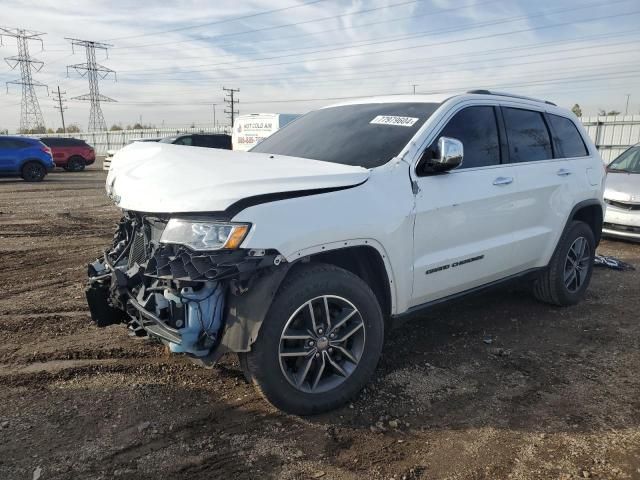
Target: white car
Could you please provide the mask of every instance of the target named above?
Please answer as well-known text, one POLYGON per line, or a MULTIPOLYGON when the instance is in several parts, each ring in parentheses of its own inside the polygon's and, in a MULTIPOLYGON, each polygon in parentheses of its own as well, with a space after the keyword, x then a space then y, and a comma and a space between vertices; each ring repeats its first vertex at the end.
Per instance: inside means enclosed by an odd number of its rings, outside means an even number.
MULTIPOLYGON (((116 149, 110 149, 106 151, 106 154, 103 160, 103 170, 107 171, 109 170, 114 156, 120 150, 116 149)), ((159 138, 140 138, 131 140, 127 143, 129 144, 137 142, 158 142, 162 140, 160 136, 159 138)))
POLYGON ((607 236, 636 241, 640 241, 640 144, 629 148, 609 164, 607 168, 607 177, 604 198, 606 205, 603 234, 607 236))
POLYGON ((137 334, 164 342, 172 351, 210 365, 227 352, 237 352, 246 374, 272 404, 290 413, 309 414, 333 409, 354 397, 372 376, 382 350, 385 328, 393 321, 446 300, 515 278, 529 278, 534 295, 543 302, 564 306, 580 302, 588 286, 603 219, 604 163, 573 113, 544 101, 486 91, 477 91, 454 96, 399 96, 356 100, 312 111, 265 139, 250 152, 203 150, 163 144, 133 144, 122 150, 107 179, 107 193, 125 213, 111 250, 89 266, 88 305, 98 326, 122 322, 137 334))

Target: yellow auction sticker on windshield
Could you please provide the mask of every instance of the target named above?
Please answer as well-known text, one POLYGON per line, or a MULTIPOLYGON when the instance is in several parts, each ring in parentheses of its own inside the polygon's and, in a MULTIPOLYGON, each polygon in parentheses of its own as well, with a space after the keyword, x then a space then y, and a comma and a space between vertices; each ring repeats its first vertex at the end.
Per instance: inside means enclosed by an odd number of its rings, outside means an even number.
POLYGON ((410 127, 414 125, 420 118, 397 116, 387 116, 379 115, 374 118, 369 124, 377 124, 399 126, 410 127))

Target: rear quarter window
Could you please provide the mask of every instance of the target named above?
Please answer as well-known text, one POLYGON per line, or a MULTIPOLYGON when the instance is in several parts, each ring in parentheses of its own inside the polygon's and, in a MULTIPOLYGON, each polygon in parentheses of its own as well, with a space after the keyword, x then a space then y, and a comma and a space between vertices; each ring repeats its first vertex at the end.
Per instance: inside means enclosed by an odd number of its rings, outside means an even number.
POLYGON ((567 118, 551 114, 547 114, 551 125, 554 140, 560 151, 559 156, 566 158, 588 156, 588 151, 582 137, 573 121, 567 118))

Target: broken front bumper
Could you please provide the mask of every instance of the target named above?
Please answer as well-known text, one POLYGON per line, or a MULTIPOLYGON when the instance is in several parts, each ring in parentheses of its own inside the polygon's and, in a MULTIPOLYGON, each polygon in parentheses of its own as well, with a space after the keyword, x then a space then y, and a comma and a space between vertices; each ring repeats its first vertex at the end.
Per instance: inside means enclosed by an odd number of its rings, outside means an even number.
POLYGON ((165 245, 158 242, 163 226, 158 224, 158 220, 135 217, 123 219, 114 238, 114 247, 88 267, 89 280, 86 295, 92 318, 100 327, 118 323, 127 323, 133 334, 155 338, 168 345, 171 351, 203 359, 214 359, 226 351, 249 351, 272 298, 289 266, 276 251, 264 250, 245 250, 197 252, 180 245, 165 245), (248 307, 247 302, 260 304, 248 307))

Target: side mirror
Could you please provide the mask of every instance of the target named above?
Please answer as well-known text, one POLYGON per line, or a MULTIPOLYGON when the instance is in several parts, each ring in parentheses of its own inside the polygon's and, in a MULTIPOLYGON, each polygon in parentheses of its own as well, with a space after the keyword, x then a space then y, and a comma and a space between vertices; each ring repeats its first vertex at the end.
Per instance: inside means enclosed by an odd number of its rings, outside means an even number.
POLYGON ((462 142, 456 139, 447 137, 439 137, 437 151, 435 153, 432 148, 426 150, 419 164, 419 170, 425 174, 446 172, 460 166, 463 162, 464 148, 462 142))

